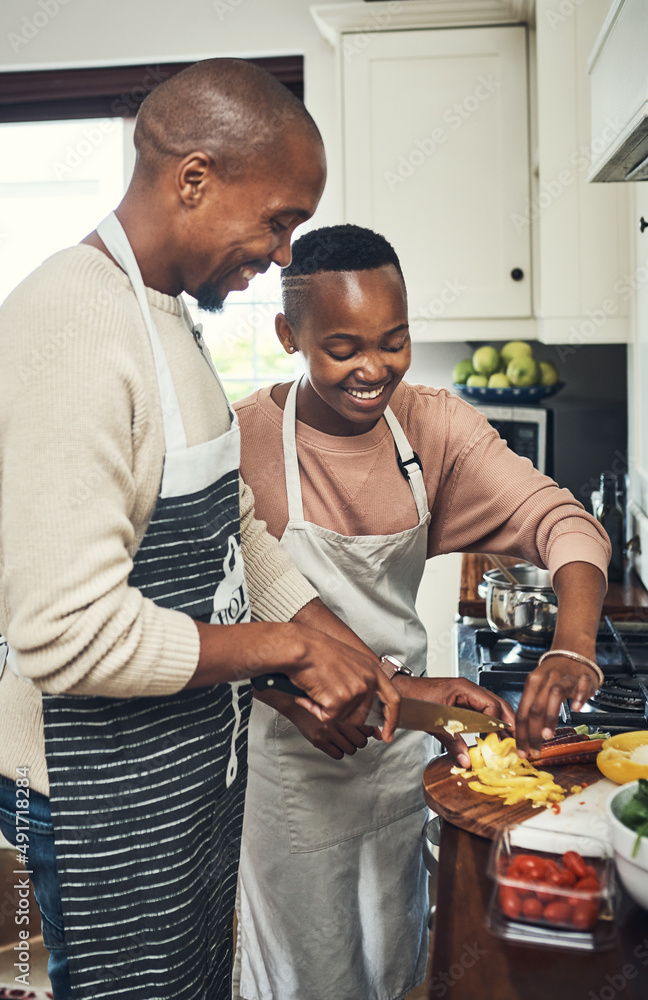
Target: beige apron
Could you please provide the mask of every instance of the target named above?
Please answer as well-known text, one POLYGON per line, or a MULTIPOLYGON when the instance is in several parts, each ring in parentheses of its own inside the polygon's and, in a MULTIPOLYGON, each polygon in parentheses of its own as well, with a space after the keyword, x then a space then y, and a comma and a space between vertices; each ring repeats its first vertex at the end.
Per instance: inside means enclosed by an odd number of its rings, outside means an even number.
MULTIPOLYGON (((399 731, 393 745, 371 740, 366 748, 337 762, 313 747, 286 718, 255 700, 250 726, 249 773, 240 872, 239 940, 234 996, 252 1000, 387 1000, 405 995, 424 976, 427 950, 426 916, 427 892, 420 837, 426 815, 421 788, 422 770, 432 754, 431 739, 424 734, 399 731)), ((283 421, 284 457, 290 519, 280 542, 325 601, 377 654, 392 653, 406 662, 418 675, 425 672, 427 639, 414 602, 425 565, 430 515, 421 467, 390 408, 384 413, 413 493, 416 524, 407 530, 389 535, 345 536, 304 521, 295 432, 297 382, 288 394, 283 421)))

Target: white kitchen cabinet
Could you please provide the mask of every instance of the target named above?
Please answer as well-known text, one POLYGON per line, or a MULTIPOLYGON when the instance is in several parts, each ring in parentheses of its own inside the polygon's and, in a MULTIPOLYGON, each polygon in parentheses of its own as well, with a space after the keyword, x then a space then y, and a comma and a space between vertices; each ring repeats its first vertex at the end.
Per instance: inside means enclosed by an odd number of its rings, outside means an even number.
POLYGON ((526 31, 524 26, 493 27, 345 34, 342 47, 343 118, 346 220, 372 228, 385 235, 396 248, 404 268, 414 332, 424 332, 427 320, 435 327, 435 339, 465 339, 468 326, 457 323, 454 336, 443 321, 531 317, 530 228, 514 224, 529 202, 528 121, 526 31))
MULTIPOLYGON (((345 145, 346 220, 374 227, 391 239, 402 259, 410 294, 412 338, 423 342, 534 339, 576 351, 581 344, 626 343, 629 335, 628 307, 636 282, 628 264, 628 189, 622 184, 589 184, 590 167, 618 128, 614 117, 603 115, 598 131, 591 132, 588 60, 610 7, 610 0, 588 0, 557 4, 555 0, 419 0, 390 2, 321 4, 311 8, 321 32, 337 49, 340 85, 340 131, 345 145), (490 73, 508 84, 482 102, 474 91, 479 75, 490 73), (472 112, 453 129, 453 106, 471 97, 472 112), (509 274, 518 265, 525 277, 516 286, 509 274), (527 156, 527 76, 531 156, 527 156), (518 41, 528 31, 528 75, 524 45, 518 41), (476 70, 474 87, 469 87, 470 69, 476 70)), ((613 0, 611 11, 625 7, 645 8, 645 0, 613 0)), ((637 43, 631 49, 633 81, 638 71, 637 43)), ((618 80, 625 77, 625 66, 615 69, 618 80)))
POLYGON ((583 344, 626 342, 628 338, 628 315, 633 283, 628 264, 628 188, 622 184, 593 184, 588 181, 591 165, 609 136, 619 130, 613 118, 600 123, 599 133, 592 133, 588 59, 604 19, 610 0, 592 0, 560 10, 553 0, 537 0, 535 42, 535 98, 537 134, 534 138, 536 170, 533 180, 532 199, 526 214, 534 233, 534 313, 537 319, 539 341, 560 344, 571 352, 583 344))

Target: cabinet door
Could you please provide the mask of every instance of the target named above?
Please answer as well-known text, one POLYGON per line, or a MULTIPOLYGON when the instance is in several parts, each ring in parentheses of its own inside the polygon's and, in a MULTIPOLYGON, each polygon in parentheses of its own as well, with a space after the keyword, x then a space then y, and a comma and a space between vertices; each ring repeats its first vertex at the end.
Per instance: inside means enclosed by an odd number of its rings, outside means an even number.
POLYGON ((521 26, 386 32, 345 36, 342 48, 345 150, 345 212, 347 221, 375 229, 392 242, 403 264, 412 318, 445 319, 488 317, 528 317, 531 311, 529 226, 520 222, 528 205, 529 181, 526 29, 521 26))

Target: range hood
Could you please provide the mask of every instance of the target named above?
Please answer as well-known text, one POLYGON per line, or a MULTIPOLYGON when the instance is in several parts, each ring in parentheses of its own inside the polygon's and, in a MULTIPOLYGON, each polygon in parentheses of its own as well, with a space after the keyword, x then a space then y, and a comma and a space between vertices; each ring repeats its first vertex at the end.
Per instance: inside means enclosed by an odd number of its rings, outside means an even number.
POLYGON ((648 180, 648 58, 648 11, 644 0, 614 0, 608 13, 588 63, 591 87, 591 169, 587 180, 596 182, 648 180))

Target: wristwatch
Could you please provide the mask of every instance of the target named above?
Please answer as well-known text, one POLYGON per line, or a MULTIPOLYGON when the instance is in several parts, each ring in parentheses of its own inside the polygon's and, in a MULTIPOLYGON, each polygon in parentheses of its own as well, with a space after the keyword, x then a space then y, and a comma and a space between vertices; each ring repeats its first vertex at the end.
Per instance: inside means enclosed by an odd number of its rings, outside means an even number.
POLYGON ((413 671, 395 656, 389 654, 385 654, 380 657, 380 662, 389 664, 392 668, 387 676, 389 680, 392 680, 395 675, 399 674, 409 676, 413 676, 413 671))

